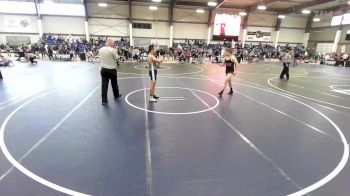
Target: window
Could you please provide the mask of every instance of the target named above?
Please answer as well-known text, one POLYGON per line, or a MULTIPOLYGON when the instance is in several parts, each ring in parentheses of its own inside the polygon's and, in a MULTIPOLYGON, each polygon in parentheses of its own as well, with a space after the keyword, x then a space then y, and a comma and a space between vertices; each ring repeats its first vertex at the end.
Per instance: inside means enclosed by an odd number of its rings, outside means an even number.
POLYGON ((344 16, 342 24, 350 24, 350 14, 348 13, 349 14, 345 14, 344 13, 343 18, 344 16))
POLYGON ((340 25, 342 19, 342 15, 338 16, 336 16, 332 17, 331 26, 335 26, 340 25))
POLYGON ((133 23, 132 26, 133 24, 133 28, 144 29, 152 29, 152 24, 144 23, 133 23))
POLYGON ((36 10, 34 2, 27 2, 9 1, 0 1, 0 12, 3 13, 7 13, 24 14, 36 14, 36 10))
POLYGON ((71 4, 55 3, 48 1, 43 1, 45 2, 40 4, 40 8, 41 14, 50 15, 57 15, 76 16, 85 16, 85 12, 84 5, 82 4, 71 4))

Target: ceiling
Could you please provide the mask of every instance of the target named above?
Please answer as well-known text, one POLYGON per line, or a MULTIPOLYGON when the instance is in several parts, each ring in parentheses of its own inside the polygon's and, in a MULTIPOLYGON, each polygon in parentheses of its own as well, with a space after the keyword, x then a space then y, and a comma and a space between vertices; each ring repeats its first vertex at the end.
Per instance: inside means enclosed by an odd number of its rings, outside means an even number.
MULTIPOLYGON (((169 6, 170 4, 175 3, 175 6, 200 7, 206 9, 210 9, 207 4, 208 1, 216 1, 220 8, 224 8, 243 9, 249 12, 253 12, 260 11, 256 9, 258 5, 266 5, 267 9, 266 11, 269 11, 286 14, 300 14, 302 9, 308 9, 316 13, 332 11, 339 11, 346 12, 350 10, 350 5, 348 4, 348 0, 164 0, 160 3, 155 3, 150 0, 131 0, 132 3, 153 4, 160 4, 164 6, 169 6)), ((128 3, 129 0, 85 0, 88 3, 111 3, 115 4, 122 3, 128 3)), ((50 0, 57 3, 82 3, 83 0, 50 0)), ((15 0, 18 1, 35 1, 33 0, 15 0)), ((42 2, 47 0, 37 0, 42 2)))

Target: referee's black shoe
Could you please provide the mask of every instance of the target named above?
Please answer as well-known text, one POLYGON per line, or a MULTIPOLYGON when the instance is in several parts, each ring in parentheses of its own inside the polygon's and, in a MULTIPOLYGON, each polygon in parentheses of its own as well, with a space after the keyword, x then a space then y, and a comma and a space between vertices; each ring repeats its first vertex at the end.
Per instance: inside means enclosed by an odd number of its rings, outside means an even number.
POLYGON ((119 94, 116 98, 115 96, 115 100, 120 100, 122 98, 122 94, 119 94))

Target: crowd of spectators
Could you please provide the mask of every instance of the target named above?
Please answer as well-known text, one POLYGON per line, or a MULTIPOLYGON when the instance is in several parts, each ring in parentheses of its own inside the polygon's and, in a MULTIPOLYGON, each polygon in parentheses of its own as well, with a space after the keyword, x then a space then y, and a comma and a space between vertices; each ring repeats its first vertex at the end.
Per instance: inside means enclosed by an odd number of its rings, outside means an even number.
MULTIPOLYGON (((309 62, 325 64, 345 65, 349 59, 349 55, 333 53, 331 54, 318 54, 315 49, 307 49, 303 47, 295 47, 287 45, 275 47, 269 44, 247 44, 243 46, 240 44, 232 44, 232 42, 226 42, 206 45, 203 41, 193 40, 187 40, 182 43, 174 43, 172 48, 159 47, 156 55, 163 55, 166 61, 170 62, 189 63, 193 63, 198 64, 207 61, 215 63, 221 63, 224 55, 225 48, 234 48, 236 56, 239 61, 246 61, 247 63, 271 61, 271 59, 281 59, 287 50, 291 50, 294 58, 295 65, 300 62, 309 63, 309 62)), ((29 45, 19 45, 15 46, 0 44, 0 49, 3 54, 8 53, 0 56, 0 63, 5 64, 11 64, 9 57, 15 55, 19 61, 30 61, 34 64, 36 58, 55 60, 87 60, 91 62, 98 62, 98 56, 99 50, 105 43, 107 37, 99 37, 95 39, 86 40, 85 38, 68 36, 68 37, 48 35, 41 41, 37 43, 29 45)), ((133 61, 144 62, 147 58, 147 51, 145 47, 130 47, 128 38, 122 38, 115 41, 115 45, 121 58, 120 61, 133 61)))

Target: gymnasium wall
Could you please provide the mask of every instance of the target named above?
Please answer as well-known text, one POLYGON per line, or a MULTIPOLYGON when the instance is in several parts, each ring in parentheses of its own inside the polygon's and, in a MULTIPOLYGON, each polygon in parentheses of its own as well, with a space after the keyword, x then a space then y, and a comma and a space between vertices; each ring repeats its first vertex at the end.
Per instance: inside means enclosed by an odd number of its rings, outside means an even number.
POLYGON ((326 27, 330 27, 331 26, 332 16, 330 15, 324 15, 320 16, 317 16, 322 20, 319 22, 313 22, 312 24, 312 28, 326 27))
POLYGON ((324 28, 320 29, 313 29, 311 30, 309 42, 319 42, 328 43, 326 42, 333 43, 334 41, 337 29, 335 28, 324 28))
POLYGON ((0 32, 9 32, 28 33, 38 33, 37 17, 35 16, 29 15, 25 16, 15 15, 0 15, 0 32), (25 26, 20 27, 18 26, 20 22, 21 21, 22 21, 25 20, 29 22, 30 23, 25 26))
POLYGON ((305 30, 297 29, 291 29, 281 28, 280 31, 279 39, 279 43, 287 43, 302 44, 304 40, 305 32, 305 30))
MULTIPOLYGON (((317 16, 322 20, 319 22, 314 22, 312 23, 312 27, 310 35, 310 39, 309 42, 320 43, 333 43, 334 41, 337 29, 336 27, 331 27, 331 23, 332 17, 331 15, 320 15, 322 16, 317 16)), ((324 48, 326 47, 321 47, 324 48)))
MULTIPOLYGON (((101 35, 121 37, 122 36, 129 36, 128 17, 128 5, 109 4, 107 8, 100 7, 93 3, 88 3, 89 15, 91 16, 89 19, 89 33, 94 36, 101 35)), ((139 29, 133 28, 133 37, 140 38, 159 39, 161 42, 169 44, 170 34, 168 15, 169 7, 159 7, 157 11, 153 11, 149 10, 148 6, 140 5, 132 5, 132 14, 133 22, 142 23, 148 23, 152 25, 152 29, 139 29)), ((187 38, 196 39, 207 39, 207 27, 206 25, 208 16, 208 12, 201 14, 196 13, 194 9, 176 8, 174 10, 174 39, 183 39, 187 38), (181 31, 187 31, 184 33, 181 31)))
POLYGON ((38 37, 38 32, 37 17, 32 15, 20 16, 22 15, 0 15, 0 43, 7 43, 6 36, 12 36, 29 37, 31 43, 34 43, 38 41, 39 35, 38 37))
MULTIPOLYGON (((280 32, 278 42, 281 43, 302 44, 304 40, 305 29, 307 21, 307 18, 303 17, 288 16, 281 21, 280 32)), ((247 31, 253 31, 271 32, 270 44, 276 39, 276 33, 275 29, 277 20, 277 15, 275 14, 268 15, 260 14, 250 14, 248 20, 248 24, 247 31)), ((242 32, 239 39, 240 41, 242 38, 242 32)))
POLYGON ((128 32, 129 30, 129 24, 128 20, 116 19, 108 19, 94 18, 90 18, 89 21, 89 32, 91 36, 109 36, 122 37, 126 37, 130 34, 128 32))
POLYGON ((275 27, 276 25, 277 19, 277 15, 258 14, 257 14, 249 14, 248 21, 248 26, 266 27, 275 27))
POLYGON ((288 16, 286 18, 281 21, 279 40, 280 44, 281 43, 302 44, 304 42, 305 30, 307 23, 307 19, 306 17, 288 16))
MULTIPOLYGON (((274 42, 276 36, 275 29, 274 27, 264 27, 252 26, 248 26, 250 25, 248 22, 247 32, 254 32, 258 31, 267 32, 271 32, 271 37, 269 43, 273 43, 273 40, 274 42)), ((243 31, 242 34, 240 37, 240 41, 241 41, 243 36, 243 31)), ((248 43, 252 41, 247 40, 247 44, 248 43)))
POLYGON ((146 38, 165 38, 169 39, 170 30, 169 28, 169 24, 168 22, 164 22, 142 21, 134 21, 132 22, 143 23, 147 23, 152 24, 152 29, 139 29, 133 28, 133 37, 146 38))
POLYGON ((129 16, 129 9, 127 4, 118 3, 118 4, 109 3, 108 6, 109 7, 99 7, 97 3, 87 3, 88 15, 92 17, 99 17, 116 18, 123 19, 127 20, 127 19, 129 16))
POLYGON ((84 18, 82 17, 73 17, 53 16, 43 16, 42 20, 43 28, 43 32, 45 33, 60 34, 64 34, 69 35, 67 34, 78 35, 85 35, 84 18))
POLYGON ((350 26, 345 26, 342 31, 342 32, 339 43, 338 48, 339 52, 341 48, 344 44, 345 46, 345 52, 350 53, 350 41, 346 40, 345 40, 347 32, 348 31, 350 31, 350 26))
MULTIPOLYGON (((129 9, 127 3, 119 3, 117 4, 109 3, 107 7, 100 7, 95 3, 88 3, 89 25, 89 32, 92 37, 102 36, 121 37, 129 37, 129 9)), ((153 11, 149 10, 148 5, 137 4, 132 6, 132 14, 133 22, 146 23, 152 24, 152 29, 139 29, 133 28, 133 38, 146 38, 164 44, 169 44, 170 36, 169 24, 168 20, 169 14, 169 7, 159 7, 157 11, 153 11)), ((195 8, 185 8, 179 7, 174 9, 174 41, 189 39, 199 39, 206 40, 208 31, 207 22, 209 13, 207 9, 203 14, 196 13, 195 8)), ((84 17, 52 16, 43 16, 43 33, 61 34, 68 35, 68 34, 85 36, 84 17)), ((307 17, 289 15, 282 20, 279 39, 279 43, 303 43, 305 27, 307 22, 307 17)), ((276 35, 275 28, 277 17, 277 13, 270 13, 258 12, 249 15, 247 31, 256 31, 271 32, 270 43, 274 42, 276 35)), ((313 23, 313 27, 317 30, 313 30, 310 37, 310 42, 329 42, 334 40, 335 34, 334 28, 328 28, 324 29, 324 26, 330 25, 330 18, 324 15, 320 23, 313 23)), ((36 42, 38 38, 37 16, 9 15, 0 15, 0 42, 6 42, 5 36, 7 32, 4 28, 4 18, 12 17, 13 18, 28 18, 31 24, 31 28, 17 33, 29 35, 32 42, 36 42)), ((239 10, 231 9, 218 9, 213 14, 221 12, 224 13, 238 14, 239 10)), ((244 37, 242 28, 243 22, 242 17, 240 40, 244 37)), ((214 16, 212 22, 214 22, 214 16)))
POLYGON ((346 40, 345 40, 347 32, 348 31, 350 31, 350 26, 345 26, 344 28, 343 26, 342 32, 339 43, 342 44, 350 44, 350 41, 346 40))
POLYGON ((304 31, 307 24, 307 18, 305 17, 291 16, 287 16, 286 18, 281 21, 281 25, 280 28, 298 28, 304 31))

